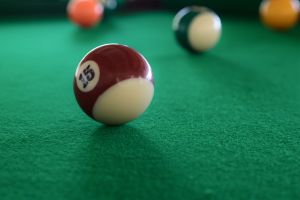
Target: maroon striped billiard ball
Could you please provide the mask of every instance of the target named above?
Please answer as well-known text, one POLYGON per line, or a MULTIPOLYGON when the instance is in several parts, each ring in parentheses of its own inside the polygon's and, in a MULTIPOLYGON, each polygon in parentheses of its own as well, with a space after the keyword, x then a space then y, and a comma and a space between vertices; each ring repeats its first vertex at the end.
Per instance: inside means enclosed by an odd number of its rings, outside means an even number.
POLYGON ((115 44, 109 44, 100 46, 90 51, 80 62, 76 71, 73 85, 75 96, 79 105, 86 114, 95 120, 108 125, 120 125, 131 121, 140 116, 147 108, 151 102, 154 94, 154 82, 151 67, 145 58, 139 53, 133 49, 123 45, 115 44))

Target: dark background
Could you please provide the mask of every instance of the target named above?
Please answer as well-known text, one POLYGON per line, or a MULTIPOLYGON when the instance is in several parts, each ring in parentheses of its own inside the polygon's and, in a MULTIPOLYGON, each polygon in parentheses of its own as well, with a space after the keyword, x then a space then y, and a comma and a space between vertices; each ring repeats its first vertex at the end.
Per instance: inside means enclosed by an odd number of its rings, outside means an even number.
MULTIPOLYGON (((247 1, 229 0, 167 0, 117 0, 120 1, 126 1, 125 5, 121 8, 122 10, 145 9, 167 9, 175 11, 185 6, 190 5, 200 5, 209 7, 213 9, 219 13, 230 15, 256 15, 258 11, 260 0, 249 0, 247 1)), ((49 15, 64 15, 66 7, 68 0, 2 0, 0 3, 0 15, 3 17, 19 16, 42 15, 44 16, 49 15)))

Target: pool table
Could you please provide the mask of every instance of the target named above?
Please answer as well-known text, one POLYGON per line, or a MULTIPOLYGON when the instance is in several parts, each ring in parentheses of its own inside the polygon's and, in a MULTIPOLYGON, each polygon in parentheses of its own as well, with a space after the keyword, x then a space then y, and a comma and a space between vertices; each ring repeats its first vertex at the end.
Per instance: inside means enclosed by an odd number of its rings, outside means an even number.
POLYGON ((0 22, 0 89, 0 198, 4 200, 19 199, 137 199, 141 200, 166 199, 225 200, 262 199, 266 200, 283 199, 300 199, 300 29, 296 28, 287 32, 275 32, 264 27, 257 17, 235 17, 222 15, 223 31, 221 40, 215 48, 203 54, 197 55, 188 53, 177 44, 171 26, 174 13, 161 10, 153 11, 123 12, 111 17, 93 29, 80 29, 63 16, 52 17, 2 18, 0 22), (116 43, 125 44, 141 52, 148 60, 152 67, 155 80, 155 96, 148 110, 137 120, 122 126, 113 127, 102 125, 92 120, 83 113, 75 99, 72 85, 76 67, 83 56, 94 47, 107 43, 116 43))

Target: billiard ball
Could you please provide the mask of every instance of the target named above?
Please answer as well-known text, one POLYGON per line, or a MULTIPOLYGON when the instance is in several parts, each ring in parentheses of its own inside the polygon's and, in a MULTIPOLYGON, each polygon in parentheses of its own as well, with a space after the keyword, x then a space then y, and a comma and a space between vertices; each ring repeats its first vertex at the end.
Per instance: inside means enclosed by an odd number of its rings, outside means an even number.
POLYGON ((174 18, 173 23, 173 30, 175 33, 176 38, 180 45, 187 50, 195 53, 200 52, 204 52, 214 47, 218 42, 221 36, 222 25, 220 19, 217 14, 216 14, 208 8, 195 6, 187 7, 182 9, 178 12, 174 18))
POLYGON ((123 7, 125 3, 125 0, 100 0, 100 1, 102 4, 104 8, 104 18, 106 18, 116 13, 116 11, 123 7))
POLYGON ((67 7, 67 12, 70 19, 72 21, 76 24, 82 27, 87 28, 92 27, 96 25, 101 21, 103 14, 103 5, 97 0, 70 0, 67 7))
POLYGON ((104 15, 107 16, 111 14, 117 9, 118 5, 117 1, 115 0, 100 0, 100 1, 102 4, 104 8, 104 15))
POLYGON ((131 121, 140 116, 147 108, 151 103, 154 93, 154 82, 151 68, 147 60, 142 55, 132 48, 123 45, 115 44, 109 44, 100 46, 92 50, 84 56, 77 67, 73 84, 75 96, 79 105, 86 114, 95 120, 110 125, 120 125, 131 121))
POLYGON ((299 13, 299 4, 298 0, 263 0, 260 6, 260 16, 262 21, 266 26, 276 30, 285 30, 289 29, 293 27, 297 24, 299 13))

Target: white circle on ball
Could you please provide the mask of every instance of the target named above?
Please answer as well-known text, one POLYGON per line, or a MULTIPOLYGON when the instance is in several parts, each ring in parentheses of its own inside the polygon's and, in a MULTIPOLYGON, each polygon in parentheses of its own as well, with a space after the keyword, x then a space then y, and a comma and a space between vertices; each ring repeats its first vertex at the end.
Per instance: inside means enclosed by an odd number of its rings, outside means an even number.
POLYGON ((190 44, 193 48, 194 49, 198 51, 204 51, 212 48, 216 45, 219 40, 221 36, 221 31, 222 27, 220 18, 214 13, 212 12, 206 12, 202 14, 200 14, 193 19, 188 30, 188 39, 190 44))
POLYGON ((94 105, 93 110, 93 115, 94 119, 100 122, 111 125, 118 125, 126 123, 131 121, 143 114, 150 104, 152 100, 154 93, 154 86, 152 82, 146 79, 140 78, 131 78, 117 83, 108 89, 101 95, 99 96, 94 105))
POLYGON ((89 60, 78 66, 78 67, 75 74, 77 87, 78 87, 80 91, 84 92, 88 92, 94 89, 99 81, 100 77, 100 69, 98 65, 95 61, 89 60))

